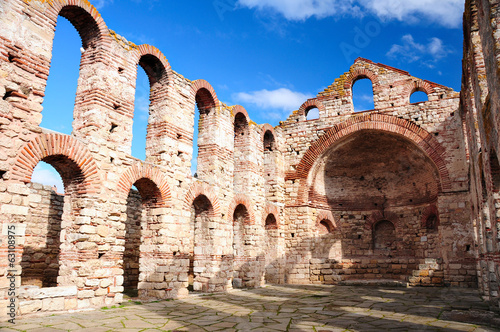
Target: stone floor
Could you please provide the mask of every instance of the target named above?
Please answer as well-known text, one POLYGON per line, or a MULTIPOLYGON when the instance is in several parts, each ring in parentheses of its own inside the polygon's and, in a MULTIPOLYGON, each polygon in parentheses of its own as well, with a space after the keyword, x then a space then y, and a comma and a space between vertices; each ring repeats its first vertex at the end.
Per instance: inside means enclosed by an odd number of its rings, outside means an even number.
POLYGON ((335 286, 280 286, 274 285, 258 289, 246 290, 235 290, 225 294, 199 294, 180 300, 162 301, 144 304, 138 302, 130 301, 119 307, 79 313, 55 315, 38 318, 31 317, 18 319, 14 325, 5 322, 0 324, 1 331, 89 331, 93 332, 110 331, 314 331, 451 331, 500 331, 500 318, 489 312, 476 291, 444 288, 410 288, 335 286))

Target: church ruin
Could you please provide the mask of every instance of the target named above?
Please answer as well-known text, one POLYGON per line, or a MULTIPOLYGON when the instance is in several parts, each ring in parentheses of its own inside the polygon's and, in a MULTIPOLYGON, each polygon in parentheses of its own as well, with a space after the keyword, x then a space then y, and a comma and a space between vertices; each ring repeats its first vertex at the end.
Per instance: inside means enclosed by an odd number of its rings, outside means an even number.
POLYGON ((191 292, 222 292, 234 288, 259 287, 266 283, 295 284, 332 284, 389 280, 414 286, 444 286, 480 289, 493 308, 499 307, 500 249, 500 138, 500 14, 496 0, 467 0, 465 6, 462 92, 411 75, 407 72, 360 58, 331 85, 304 104, 276 127, 253 123, 244 107, 224 105, 208 81, 191 81, 173 70, 160 50, 150 45, 135 45, 110 30, 95 8, 85 0, 6 0, 0 3, 0 217, 3 228, 0 238, 0 317, 8 317, 9 289, 15 274, 16 313, 57 312, 121 304, 124 293, 136 294, 142 299, 180 298, 191 292), (79 32, 83 47, 75 105, 72 135, 64 135, 39 127, 58 15, 67 18, 79 32), (147 72, 151 90, 145 162, 130 156, 137 65, 147 72), (58 194, 49 187, 31 182, 32 171, 41 160, 52 165, 63 178, 65 195, 58 194), (373 83, 374 111, 353 112, 352 84, 366 77, 373 83), (193 145, 198 147, 197 178, 190 171, 193 145), (426 93, 429 101, 411 104, 410 97, 416 90, 426 93), (193 143, 195 111, 200 113, 198 141, 193 143), (311 109, 319 109, 319 119, 306 120, 311 109))

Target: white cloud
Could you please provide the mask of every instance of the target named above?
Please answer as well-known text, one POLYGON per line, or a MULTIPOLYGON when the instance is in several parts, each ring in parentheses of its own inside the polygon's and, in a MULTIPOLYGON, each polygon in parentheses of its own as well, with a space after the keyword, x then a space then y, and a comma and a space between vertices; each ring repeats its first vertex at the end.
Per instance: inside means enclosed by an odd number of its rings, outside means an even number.
POLYGON ((260 108, 267 109, 279 109, 285 111, 290 111, 298 109, 307 99, 312 98, 312 95, 305 94, 298 92, 292 91, 286 88, 281 88, 274 90, 269 90, 265 89, 251 92, 242 92, 234 94, 233 97, 237 102, 253 104, 260 108))
POLYGON ((52 186, 56 185, 58 193, 64 193, 64 186, 61 178, 58 172, 51 166, 41 161, 35 168, 32 177, 31 182, 46 185, 52 186))
POLYGON ((107 5, 113 3, 113 0, 94 0, 92 3, 96 9, 100 10, 101 9, 107 5))
POLYGON ((353 0, 347 0, 342 1, 336 0, 256 0, 238 0, 239 4, 252 9, 265 10, 270 10, 282 14, 286 19, 291 20, 298 21, 307 19, 311 17, 322 18, 346 12, 349 10, 355 10, 359 11, 359 7, 353 5, 353 0))
POLYGON ((296 110, 308 99, 313 97, 312 95, 299 92, 296 92, 286 88, 280 88, 275 90, 269 90, 265 89, 251 92, 242 92, 233 94, 233 98, 237 103, 246 104, 252 104, 261 109, 266 110, 262 115, 269 120, 284 120, 284 117, 288 116, 291 111, 296 110))
POLYGON ((456 28, 460 26, 464 7, 464 0, 238 0, 239 5, 245 7, 262 11, 269 11, 281 14, 288 20, 297 21, 305 20, 311 17, 315 17, 319 19, 327 17, 344 15, 357 16, 370 14, 385 20, 396 20, 413 23, 417 23, 423 19, 430 22, 437 23, 444 26, 456 28))
POLYGON ((462 21, 462 16, 464 9, 464 0, 359 0, 368 11, 383 19, 395 19, 401 21, 408 21, 414 24, 424 18, 429 21, 440 24, 447 27, 459 27, 462 21))
POLYGON ((402 45, 394 44, 386 55, 410 63, 420 61, 425 65, 432 68, 437 61, 447 56, 450 52, 443 44, 443 42, 438 38, 431 38, 429 42, 426 44, 417 43, 414 39, 412 35, 408 34, 402 37, 402 45))

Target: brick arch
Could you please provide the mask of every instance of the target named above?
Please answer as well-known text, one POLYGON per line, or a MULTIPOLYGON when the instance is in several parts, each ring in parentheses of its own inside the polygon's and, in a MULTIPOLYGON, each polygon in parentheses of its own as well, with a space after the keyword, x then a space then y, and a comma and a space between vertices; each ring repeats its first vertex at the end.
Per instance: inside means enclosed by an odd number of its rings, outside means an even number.
POLYGON ((203 89, 207 91, 209 95, 202 97, 204 99, 208 98, 206 97, 210 97, 211 100, 207 100, 205 103, 209 105, 207 108, 217 107, 219 105, 219 101, 216 93, 210 83, 205 80, 201 79, 199 79, 191 83, 191 90, 193 98, 195 98, 199 91, 203 89))
POLYGON ((11 170, 11 180, 27 183, 31 182, 31 178, 35 167, 42 159, 53 156, 61 155, 66 157, 77 165, 83 176, 83 185, 77 189, 79 194, 92 193, 96 193, 100 191, 100 185, 101 181, 99 173, 99 169, 90 152, 80 141, 71 136, 61 134, 52 133, 48 134, 42 134, 36 137, 22 147, 11 170))
POLYGON ((110 44, 112 40, 108 29, 102 17, 94 6, 89 1, 83 0, 59 0, 57 1, 48 1, 44 2, 53 9, 46 11, 47 15, 55 25, 57 21, 57 17, 60 15, 69 20, 78 32, 82 40, 83 47, 86 49, 90 46, 95 47, 99 47, 110 44), (82 14, 85 14, 84 20, 80 18, 82 14))
POLYGON ((184 199, 185 209, 189 211, 192 205, 196 198, 202 195, 206 196, 212 205, 213 209, 212 211, 213 215, 212 217, 218 216, 222 211, 218 198, 215 192, 211 186, 205 183, 201 182, 194 182, 190 187, 184 199))
POLYGON ((279 229, 280 225, 279 208, 275 205, 267 203, 264 209, 264 223, 268 216, 271 214, 273 215, 276 221, 277 228, 279 229))
POLYGON ((422 80, 414 80, 416 81, 412 81, 405 85, 403 92, 403 96, 407 96, 408 102, 409 103, 410 102, 410 98, 413 93, 419 91, 423 92, 429 95, 435 92, 435 90, 433 86, 427 82, 422 80))
POLYGON ((386 220, 390 222, 394 225, 396 231, 401 228, 400 221, 400 220, 397 214, 390 212, 378 211, 374 211, 367 219, 365 225, 365 229, 370 230, 374 229, 373 228, 378 222, 386 220))
POLYGON ((157 207, 167 207, 171 200, 171 194, 170 187, 166 181, 164 173, 158 168, 148 164, 136 163, 125 171, 121 176, 117 186, 117 191, 122 198, 126 198, 134 184, 138 181, 143 179, 147 179, 153 182, 156 186, 159 192, 159 196, 156 200, 155 205, 157 207))
POLYGON ((316 227, 318 227, 320 225, 321 221, 325 220, 327 221, 331 231, 329 232, 331 232, 337 229, 337 225, 331 211, 320 211, 317 216, 316 221, 316 227))
POLYGON ((156 82, 167 83, 171 82, 173 78, 172 71, 171 67, 167 59, 161 51, 157 48, 151 45, 143 44, 134 49, 132 54, 132 58, 135 63, 141 65, 146 72, 152 85, 156 82))
POLYGON ((423 228, 427 228, 427 222, 429 218, 430 217, 435 216, 436 218, 436 227, 438 226, 440 222, 438 209, 436 205, 432 204, 432 205, 426 207, 422 213, 421 220, 421 227, 423 228))
POLYGON ((351 117, 347 120, 334 126, 326 133, 311 145, 297 166, 296 171, 288 176, 287 179, 302 179, 299 191, 299 196, 303 201, 307 194, 307 184, 305 180, 308 176, 310 171, 316 160, 334 144, 344 137, 362 130, 377 130, 394 133, 402 136, 409 140, 419 147, 433 161, 440 176, 439 191, 451 190, 451 180, 446 166, 445 159, 446 151, 435 138, 435 137, 425 130, 413 123, 406 120, 389 115, 370 113, 351 117))
POLYGON ((247 209, 249 216, 249 223, 254 225, 255 221, 255 214, 253 208, 253 204, 249 197, 243 194, 236 194, 231 203, 228 210, 228 217, 232 218, 234 212, 237 207, 237 206, 242 205, 247 209))
POLYGON ((273 127, 269 124, 265 123, 267 124, 263 124, 261 128, 262 128, 262 130, 261 137, 263 141, 264 137, 264 136, 267 131, 270 131, 274 137, 275 139, 276 137, 274 127, 273 127))
POLYGON ((243 106, 239 105, 236 105, 232 107, 232 116, 233 124, 238 113, 242 113, 245 117, 248 124, 250 122, 250 118, 247 111, 246 110, 243 106))
POLYGON ((366 68, 362 67, 355 67, 350 70, 347 75, 344 81, 344 89, 348 90, 352 89, 353 86, 356 81, 360 79, 367 78, 372 82, 372 86, 374 87, 379 84, 378 76, 370 70, 366 68))
POLYGON ((277 145, 276 135, 274 129, 271 125, 267 124, 263 124, 261 128, 262 128, 261 136, 262 144, 263 149, 266 150, 266 147, 271 147, 272 150, 276 149, 277 145), (273 138, 272 142, 268 141, 266 141, 266 137, 265 136, 268 131, 272 134, 272 138, 273 138))
POLYGON ((316 98, 311 98, 313 99, 309 99, 300 106, 299 110, 299 114, 303 116, 307 116, 308 111, 314 108, 318 108, 318 109, 320 113, 325 113, 325 106, 316 98))

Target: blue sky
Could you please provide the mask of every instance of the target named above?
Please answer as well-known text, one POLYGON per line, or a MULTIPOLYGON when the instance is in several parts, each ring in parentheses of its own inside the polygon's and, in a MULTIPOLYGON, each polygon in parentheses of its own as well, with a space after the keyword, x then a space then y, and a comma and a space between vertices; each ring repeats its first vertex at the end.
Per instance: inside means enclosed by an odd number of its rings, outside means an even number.
MULTIPOLYGON (((174 70, 192 80, 202 78, 211 83, 220 100, 230 105, 240 104, 248 111, 253 121, 275 125, 284 120, 306 100, 321 91, 349 68, 357 57, 363 57, 408 71, 415 76, 448 86, 459 92, 461 83, 462 33, 461 24, 464 2, 460 0, 237 0, 181 1, 138 0, 91 0, 103 17, 108 27, 136 44, 150 44, 159 48, 166 56, 174 70)), ((81 42, 76 30, 64 18, 59 18, 55 37, 52 63, 44 105, 42 127, 70 134, 75 93, 77 84, 81 42)), ((133 156, 144 160, 145 133, 148 113, 149 87, 143 70, 139 68, 134 123, 133 156)), ((355 110, 365 110, 373 108, 370 82, 363 80, 354 85, 355 110)), ((45 175, 39 176, 38 168, 32 180, 51 184, 55 180, 45 175)))

